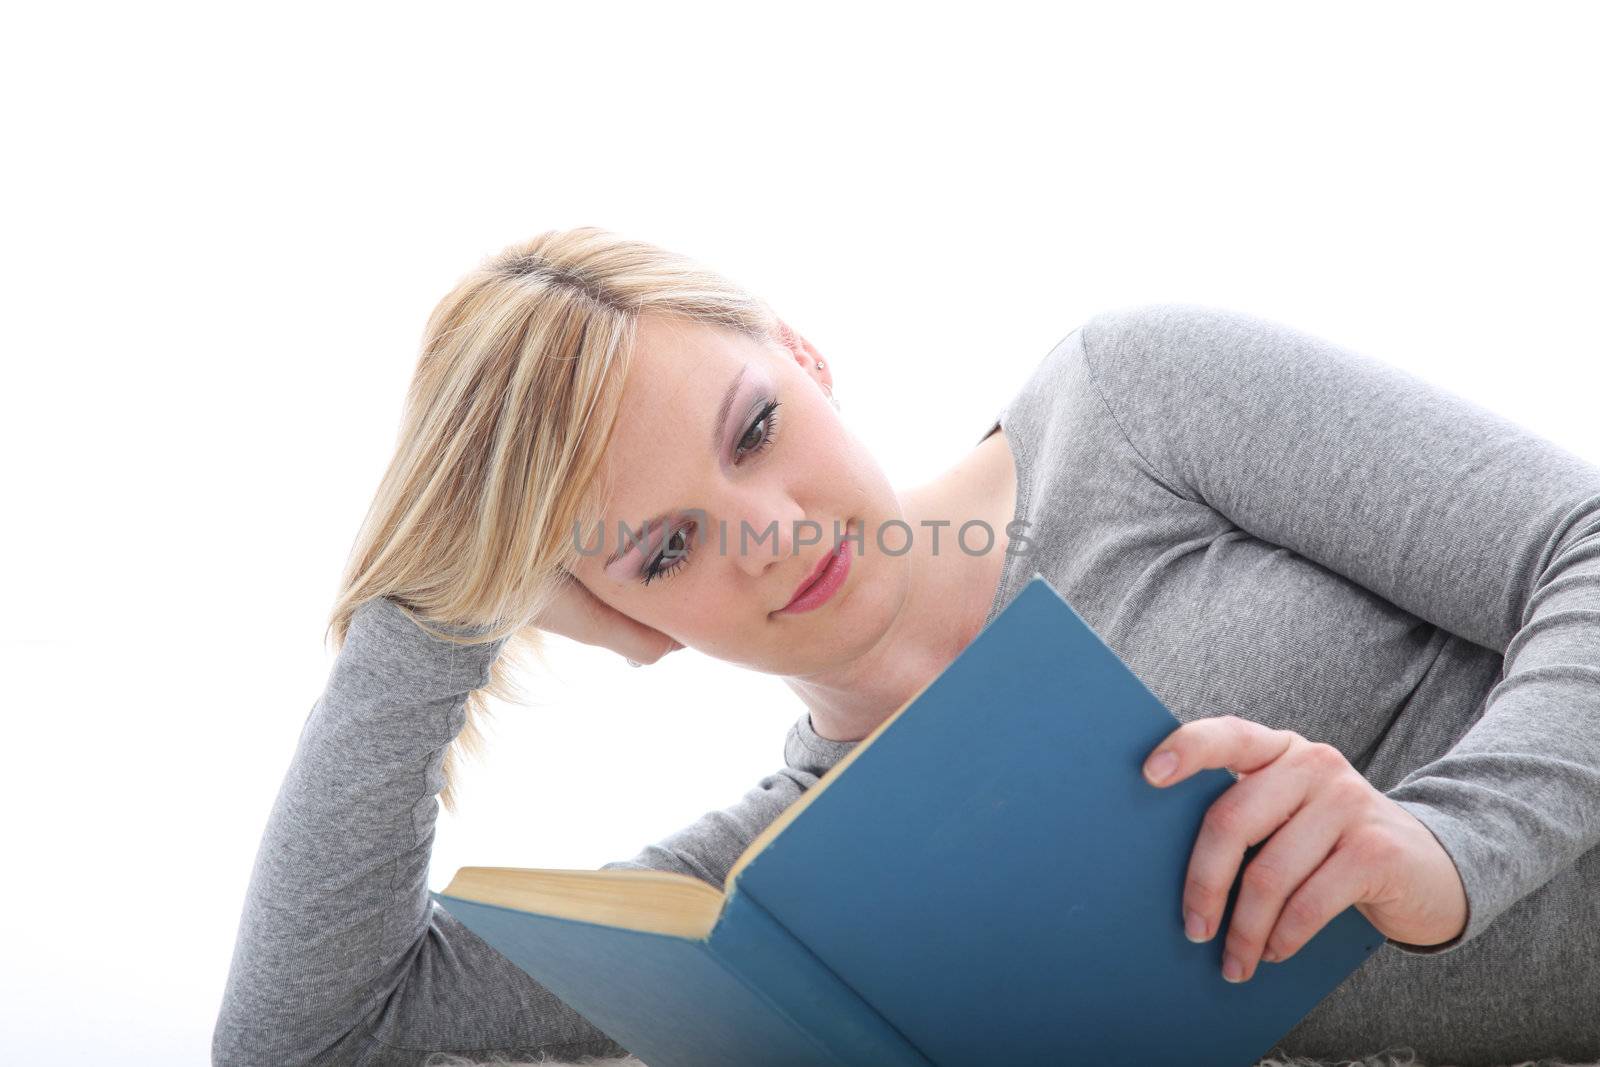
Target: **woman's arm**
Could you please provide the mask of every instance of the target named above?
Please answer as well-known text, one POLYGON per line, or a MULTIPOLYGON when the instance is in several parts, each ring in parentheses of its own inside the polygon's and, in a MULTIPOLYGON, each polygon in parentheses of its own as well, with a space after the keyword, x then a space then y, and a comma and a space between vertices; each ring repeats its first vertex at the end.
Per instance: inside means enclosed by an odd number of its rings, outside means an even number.
POLYGON ((284 1067, 291 1064, 417 1064, 432 1050, 479 1055, 500 1051, 523 1056, 547 1053, 558 1058, 625 1054, 618 1045, 431 902, 426 885, 445 750, 464 724, 466 696, 488 682, 490 665, 504 642, 461 647, 430 637, 389 599, 368 601, 355 612, 324 692, 309 715, 263 834, 248 888, 228 980, 213 1036, 213 1064, 235 1067, 284 1067))
POLYGON ((1200 306, 1167 303, 1108 312, 1083 325, 1084 352, 1105 404, 1152 475, 1177 496, 1206 504, 1258 539, 1287 547, 1449 632, 1501 654, 1506 666, 1478 721, 1447 753, 1412 772, 1386 794, 1428 827, 1454 860, 1470 902, 1468 925, 1456 940, 1416 951, 1445 952, 1473 939, 1502 912, 1600 842, 1600 469, 1517 425, 1384 363, 1270 321, 1200 306))
POLYGON ((818 780, 819 776, 787 766, 763 778, 732 806, 705 814, 694 823, 642 848, 632 859, 608 862, 600 869, 636 869, 672 871, 696 877, 721 890, 732 865, 759 833, 818 780))
MULTIPOLYGON (((497 1053, 520 1057, 625 1056, 623 1048, 431 901, 426 888, 445 750, 463 726, 466 695, 488 682, 489 668, 504 642, 459 647, 430 637, 390 600, 374 600, 357 609, 325 690, 308 719, 263 836, 247 894, 231 969, 213 1039, 213 1062, 218 1065, 417 1064, 435 1050, 486 1058, 497 1053)), ((771 820, 815 782, 817 776, 786 768, 764 778, 735 803, 608 867, 674 870, 720 886, 734 860, 771 820)))

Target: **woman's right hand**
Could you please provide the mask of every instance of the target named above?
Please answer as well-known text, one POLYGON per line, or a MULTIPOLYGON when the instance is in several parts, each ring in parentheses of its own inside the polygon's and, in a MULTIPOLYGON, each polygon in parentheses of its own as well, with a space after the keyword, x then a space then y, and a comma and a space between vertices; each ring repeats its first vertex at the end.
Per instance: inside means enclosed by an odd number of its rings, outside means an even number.
POLYGON ((563 571, 555 600, 530 624, 583 643, 609 649, 639 664, 652 664, 671 652, 684 647, 669 636, 620 612, 601 601, 568 572, 563 571))

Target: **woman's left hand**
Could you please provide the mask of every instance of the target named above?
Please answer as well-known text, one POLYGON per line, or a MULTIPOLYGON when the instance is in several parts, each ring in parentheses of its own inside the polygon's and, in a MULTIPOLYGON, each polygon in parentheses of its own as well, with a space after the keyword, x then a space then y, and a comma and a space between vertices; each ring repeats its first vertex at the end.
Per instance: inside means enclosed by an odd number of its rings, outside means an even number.
POLYGON ((1468 914, 1465 889, 1452 859, 1425 825, 1374 787, 1333 746, 1232 715, 1187 722, 1165 738, 1143 765, 1146 780, 1161 787, 1172 785, 1205 768, 1227 768, 1242 776, 1208 808, 1191 854, 1183 895, 1184 920, 1191 940, 1207 941, 1215 933, 1247 847, 1270 837, 1245 869, 1225 941, 1224 978, 1242 982, 1254 974, 1258 961, 1279 962, 1292 956, 1327 923, 1352 904, 1387 938, 1423 947, 1449 941, 1464 930, 1468 914), (1176 756, 1165 778, 1158 762, 1168 753, 1176 756))

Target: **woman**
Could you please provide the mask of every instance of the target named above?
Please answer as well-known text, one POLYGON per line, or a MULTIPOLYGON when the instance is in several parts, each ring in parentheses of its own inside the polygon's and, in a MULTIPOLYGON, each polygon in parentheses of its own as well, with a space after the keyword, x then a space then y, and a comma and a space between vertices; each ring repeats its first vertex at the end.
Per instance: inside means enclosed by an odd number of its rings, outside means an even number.
POLYGON ((625 1051, 456 922, 425 895, 438 793, 451 810, 456 746, 471 746, 484 692, 512 698, 511 665, 547 629, 648 664, 682 646, 783 678, 807 708, 787 737, 786 764, 732 805, 612 866, 682 871, 718 885, 747 843, 869 731, 930 681, 1037 571, 1045 576, 1183 721, 1145 767, 1154 789, 1221 765, 1242 776, 1212 807, 1192 853, 1183 904, 1195 938, 1225 937, 1234 981, 1291 954, 1344 906, 1357 905, 1390 941, 1282 1040, 1286 1054, 1347 1057, 1399 1044, 1461 1064, 1600 1054, 1600 893, 1600 470, 1504 420, 1375 361, 1267 321, 1186 304, 1133 308, 1095 316, 1052 349, 963 460, 929 485, 897 492, 835 413, 828 362, 763 304, 711 272, 653 247, 590 228, 546 234, 497 255, 445 297, 429 321, 397 450, 353 552, 332 624, 341 647, 324 693, 312 710, 260 845, 214 1040, 214 1063, 419 1063, 428 1052, 576 1057, 625 1051), (1221 906, 1247 846, 1272 835, 1249 865, 1229 928, 1219 929, 1221 906), (998 535, 991 552, 954 536, 967 523, 998 535))

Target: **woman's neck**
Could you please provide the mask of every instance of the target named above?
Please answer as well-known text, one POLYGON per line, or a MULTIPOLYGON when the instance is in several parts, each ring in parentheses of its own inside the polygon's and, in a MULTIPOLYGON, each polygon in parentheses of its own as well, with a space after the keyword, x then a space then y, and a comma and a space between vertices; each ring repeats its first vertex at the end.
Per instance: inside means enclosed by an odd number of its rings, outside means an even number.
MULTIPOLYGON (((1005 559, 1006 527, 1015 513, 1016 473, 1012 453, 1002 431, 994 432, 937 479, 901 494, 905 519, 914 534, 906 556, 908 588, 903 606, 880 642, 858 660, 827 676, 784 679, 809 708, 813 728, 822 738, 859 741, 929 684, 980 632, 999 586, 1005 559), (962 549, 956 539, 961 525, 971 519, 983 519, 995 533, 990 551, 975 556, 962 549), (937 528, 937 543, 923 521, 948 523, 937 528)), ((976 532, 968 537, 967 544, 982 542, 976 532)))

